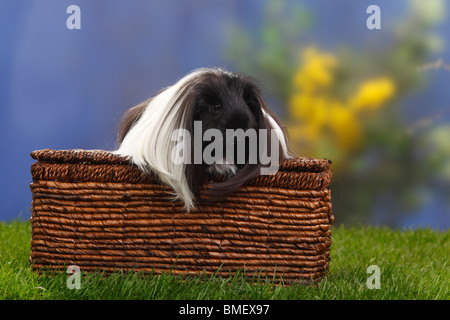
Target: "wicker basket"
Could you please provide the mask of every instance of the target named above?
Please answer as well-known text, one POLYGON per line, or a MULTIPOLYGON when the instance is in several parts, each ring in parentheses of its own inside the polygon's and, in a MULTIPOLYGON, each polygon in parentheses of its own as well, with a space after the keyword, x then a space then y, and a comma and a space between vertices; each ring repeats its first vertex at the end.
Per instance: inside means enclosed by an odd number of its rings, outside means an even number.
POLYGON ((82 271, 101 270, 108 273, 118 270, 187 275, 214 274, 228 276, 245 269, 247 276, 259 271, 264 275, 287 283, 298 280, 320 279, 328 269, 330 257, 332 211, 329 184, 332 176, 329 160, 298 158, 283 162, 278 173, 272 176, 261 176, 248 182, 245 186, 222 201, 214 203, 202 203, 190 213, 186 213, 181 202, 173 200, 171 189, 160 183, 151 175, 145 175, 126 159, 103 151, 66 150, 60 151, 46 149, 32 152, 31 157, 37 160, 31 167, 33 181, 30 187, 33 195, 32 210, 32 235, 30 260, 34 270, 46 269, 63 271, 68 265, 78 265, 82 271))

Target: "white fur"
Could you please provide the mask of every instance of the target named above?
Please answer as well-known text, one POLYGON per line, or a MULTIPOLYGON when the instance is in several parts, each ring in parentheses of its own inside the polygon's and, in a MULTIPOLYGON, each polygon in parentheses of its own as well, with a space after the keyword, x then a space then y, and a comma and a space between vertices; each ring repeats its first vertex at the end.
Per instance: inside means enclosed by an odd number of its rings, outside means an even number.
POLYGON ((212 174, 217 174, 226 176, 230 176, 236 174, 237 169, 236 165, 232 164, 215 164, 208 167, 208 172, 212 174))
POLYGON ((205 71, 205 69, 199 69, 194 71, 180 80, 175 84, 169 87, 151 100, 138 122, 134 125, 126 135, 119 148, 115 153, 124 156, 129 156, 132 160, 141 170, 156 173, 162 181, 170 186, 174 189, 176 195, 185 203, 186 209, 191 209, 194 205, 193 196, 184 175, 185 164, 174 164, 171 160, 171 151, 174 147, 174 143, 171 139, 173 131, 182 125, 175 121, 177 113, 183 113, 181 123, 183 122, 185 115, 182 109, 184 99, 180 99, 178 104, 174 105, 184 84, 190 79, 205 71), (168 113, 173 105, 174 112, 168 113))
POLYGON ((283 133, 283 131, 274 119, 263 109, 262 111, 264 116, 267 118, 272 128, 276 134, 277 138, 280 143, 284 157, 288 159, 292 157, 293 156, 289 154, 287 146, 285 137, 283 133))

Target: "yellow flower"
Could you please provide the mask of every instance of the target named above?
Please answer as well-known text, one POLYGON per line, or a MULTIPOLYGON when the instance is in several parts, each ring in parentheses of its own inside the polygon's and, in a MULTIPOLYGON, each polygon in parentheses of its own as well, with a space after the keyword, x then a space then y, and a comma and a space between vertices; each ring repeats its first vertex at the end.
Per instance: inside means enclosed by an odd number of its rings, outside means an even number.
POLYGON ((349 103, 352 108, 359 111, 362 110, 376 110, 382 106, 394 95, 395 91, 395 84, 390 78, 384 77, 369 80, 361 84, 358 90, 355 95, 351 98, 349 103))
POLYGON ((299 93, 297 93, 292 96, 289 101, 289 110, 292 117, 298 120, 306 119, 307 118, 309 113, 309 109, 312 103, 312 98, 310 95, 299 93))
POLYGON ((296 119, 301 120, 308 120, 308 121, 313 119, 322 122, 326 118, 327 98, 317 95, 313 95, 309 93, 297 93, 292 96, 289 101, 290 114, 296 119))
POLYGON ((356 116, 353 110, 346 106, 336 103, 330 106, 330 112, 329 116, 330 122, 330 126, 331 130, 335 137, 338 148, 342 150, 349 151, 356 149, 361 145, 362 141, 362 129, 359 120, 356 116))
POLYGON ((310 118, 309 119, 314 125, 314 126, 318 128, 322 128, 324 124, 328 121, 329 117, 329 108, 328 106, 330 102, 329 102, 327 98, 319 96, 315 96, 313 100, 314 103, 311 106, 310 118))
POLYGON ((337 64, 337 60, 335 56, 327 53, 319 53, 315 47, 309 47, 302 52, 302 59, 303 63, 299 70, 294 74, 293 81, 294 86, 307 92, 311 92, 317 89, 328 87, 333 81, 333 76, 332 71, 337 64))
POLYGON ((309 152, 316 155, 322 151, 329 152, 331 147, 338 154, 344 154, 362 148, 364 141, 364 123, 367 119, 365 111, 376 111, 394 96, 396 90, 394 81, 388 77, 373 78, 361 83, 354 95, 344 101, 337 99, 333 94, 332 87, 334 80, 334 70, 338 63, 337 58, 332 54, 320 52, 314 47, 307 47, 301 54, 303 63, 293 76, 294 91, 288 102, 290 115, 292 119, 292 124, 289 128, 289 133, 297 145, 301 147, 303 152, 309 152))

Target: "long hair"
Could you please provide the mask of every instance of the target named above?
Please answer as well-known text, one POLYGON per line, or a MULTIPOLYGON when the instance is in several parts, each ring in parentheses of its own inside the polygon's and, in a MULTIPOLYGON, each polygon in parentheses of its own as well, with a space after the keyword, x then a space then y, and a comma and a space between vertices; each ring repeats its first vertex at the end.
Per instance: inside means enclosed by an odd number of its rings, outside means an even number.
MULTIPOLYGON (((227 129, 266 129, 271 140, 270 135, 274 133, 278 142, 278 147, 281 151, 277 160, 281 162, 290 156, 287 150, 287 141, 280 121, 267 105, 255 80, 247 76, 228 72, 222 69, 201 68, 193 71, 174 84, 162 90, 152 98, 128 110, 121 118, 118 135, 120 146, 114 153, 129 157, 143 171, 157 175, 162 182, 173 188, 176 197, 183 202, 187 211, 195 207, 201 189, 211 175, 221 175, 223 179, 208 184, 204 191, 210 200, 219 199, 237 189, 250 179, 258 175, 262 166, 261 161, 237 165, 226 163, 207 164, 203 161, 199 163, 195 163, 192 152, 188 161, 179 164, 173 161, 173 151, 178 144, 173 138, 174 132, 180 128, 194 136, 194 121, 201 121, 202 133, 209 129, 219 130, 226 140, 227 129)), ((185 149, 194 150, 200 146, 194 144, 194 139, 185 139, 185 149)), ((261 146, 258 139, 258 148, 271 148, 266 145, 261 146)))

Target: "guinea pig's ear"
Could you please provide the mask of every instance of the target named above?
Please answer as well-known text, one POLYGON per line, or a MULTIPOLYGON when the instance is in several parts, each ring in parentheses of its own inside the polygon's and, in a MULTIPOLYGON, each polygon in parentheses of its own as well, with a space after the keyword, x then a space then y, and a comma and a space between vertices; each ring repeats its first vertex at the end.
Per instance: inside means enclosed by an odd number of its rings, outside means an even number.
POLYGON ((121 117, 119 121, 118 130, 118 142, 121 143, 124 139, 126 135, 133 126, 141 117, 152 98, 151 98, 127 110, 121 117))
MULTIPOLYGON (((260 91, 258 91, 258 97, 257 97, 259 108, 260 106, 264 118, 262 128, 270 129, 274 129, 275 134, 278 136, 279 145, 282 152, 280 152, 280 162, 284 161, 285 159, 292 158, 288 149, 289 140, 287 136, 287 132, 286 128, 278 117, 270 108, 266 102, 260 91)), ((270 137, 270 130, 268 133, 270 137)))
POLYGON ((253 79, 245 79, 244 77, 244 81, 246 81, 246 83, 243 90, 243 98, 246 103, 249 107, 252 113, 256 116, 257 114, 260 110, 261 108, 259 104, 264 103, 264 99, 260 90, 258 86, 254 81, 253 79))

